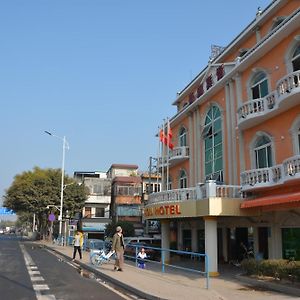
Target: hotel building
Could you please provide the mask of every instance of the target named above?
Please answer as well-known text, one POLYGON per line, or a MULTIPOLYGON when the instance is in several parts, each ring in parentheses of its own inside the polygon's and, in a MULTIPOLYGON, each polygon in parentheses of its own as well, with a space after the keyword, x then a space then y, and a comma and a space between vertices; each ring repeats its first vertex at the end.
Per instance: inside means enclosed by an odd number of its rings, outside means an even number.
POLYGON ((150 195, 145 208, 145 219, 161 221, 162 247, 168 249, 171 242, 176 242, 178 249, 209 254, 211 275, 218 275, 218 263, 238 259, 241 255, 240 242, 244 243, 247 247, 253 247, 255 254, 267 259, 274 259, 294 257, 300 261, 300 4, 299 0, 273 0, 265 10, 257 12, 254 20, 224 49, 216 48, 219 52, 191 82, 179 92, 173 104, 177 107, 177 112, 170 120, 174 147, 171 151, 164 147, 164 155, 158 160, 158 166, 168 178, 164 175, 161 192, 155 192, 150 195))

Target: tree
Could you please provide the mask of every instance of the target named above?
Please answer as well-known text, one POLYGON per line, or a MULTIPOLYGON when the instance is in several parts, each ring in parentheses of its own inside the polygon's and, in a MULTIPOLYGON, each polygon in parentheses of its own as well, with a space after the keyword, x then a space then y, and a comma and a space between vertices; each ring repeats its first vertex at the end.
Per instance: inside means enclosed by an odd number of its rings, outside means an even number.
POLYGON ((126 221, 120 221, 116 223, 114 222, 107 224, 105 230, 105 235, 109 237, 112 237, 116 231, 116 227, 119 226, 121 226, 122 227, 124 236, 134 236, 134 228, 133 223, 126 221))
MULTIPOLYGON (((38 228, 39 232, 47 226, 49 210, 46 206, 53 205, 60 207, 61 179, 61 169, 43 169, 36 167, 31 171, 27 171, 20 174, 16 175, 12 184, 6 192, 4 199, 4 206, 14 210, 19 215, 25 218, 34 213, 36 214, 38 228)), ((63 214, 64 216, 67 210, 70 216, 81 210, 87 197, 87 191, 84 185, 79 185, 65 174, 64 181, 65 183, 63 203, 63 214)), ((56 215, 60 213, 55 210, 56 215)))

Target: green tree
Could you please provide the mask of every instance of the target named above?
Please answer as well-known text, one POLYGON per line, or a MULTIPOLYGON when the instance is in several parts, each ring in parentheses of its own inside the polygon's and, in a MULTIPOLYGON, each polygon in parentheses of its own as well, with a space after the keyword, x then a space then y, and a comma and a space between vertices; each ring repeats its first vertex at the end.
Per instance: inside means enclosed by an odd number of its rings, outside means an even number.
MULTIPOLYGON (((4 199, 4 206, 14 210, 24 221, 34 214, 35 212, 38 226, 38 231, 43 232, 45 229, 48 222, 48 215, 50 212, 47 206, 50 205, 54 205, 60 208, 61 178, 61 169, 43 169, 36 167, 31 171, 27 171, 20 174, 16 175, 12 184, 6 192, 4 199)), ((65 175, 64 180, 65 185, 64 192, 63 215, 65 215, 67 210, 69 215, 72 216, 81 210, 87 197, 87 191, 84 185, 79 185, 71 178, 65 175)), ((54 211, 58 216, 59 212, 54 211)))
POLYGON ((134 228, 133 223, 126 221, 120 221, 116 223, 114 222, 107 224, 105 230, 105 235, 109 237, 112 237, 116 231, 116 227, 119 226, 121 226, 122 227, 124 236, 134 236, 134 228))

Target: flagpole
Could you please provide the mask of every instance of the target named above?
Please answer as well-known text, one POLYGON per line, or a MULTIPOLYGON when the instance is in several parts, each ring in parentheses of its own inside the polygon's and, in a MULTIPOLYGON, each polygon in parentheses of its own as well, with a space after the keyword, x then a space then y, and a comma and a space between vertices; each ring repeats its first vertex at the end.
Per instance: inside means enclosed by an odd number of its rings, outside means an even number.
POLYGON ((159 192, 162 190, 158 188, 159 186, 159 169, 158 165, 159 166, 160 150, 160 127, 158 127, 158 142, 157 157, 156 168, 157 184, 157 192, 159 192))
POLYGON ((169 190, 169 163, 170 145, 169 128, 170 128, 169 124, 169 120, 167 117, 167 169, 166 173, 167 171, 166 190, 169 190))
MULTIPOLYGON (((165 190, 165 176, 164 163, 165 147, 164 148, 165 144, 163 140, 162 143, 162 190, 165 190)), ((165 119, 163 119, 163 124, 162 128, 163 132, 163 137, 165 134, 165 119)))

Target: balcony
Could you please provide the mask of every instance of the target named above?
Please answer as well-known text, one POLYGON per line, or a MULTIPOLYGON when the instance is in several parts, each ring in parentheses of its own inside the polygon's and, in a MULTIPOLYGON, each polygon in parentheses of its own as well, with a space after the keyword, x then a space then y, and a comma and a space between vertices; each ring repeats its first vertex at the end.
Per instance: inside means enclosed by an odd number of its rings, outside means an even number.
POLYGON ((242 191, 249 191, 258 189, 263 188, 271 188, 278 185, 295 180, 300 178, 300 155, 296 155, 283 161, 283 163, 269 168, 265 168, 249 170, 241 173, 241 187, 242 191))
POLYGON ((168 161, 167 156, 165 157, 160 157, 158 160, 158 168, 165 167, 168 165, 169 162, 169 166, 173 166, 187 159, 189 159, 189 147, 185 146, 180 146, 182 147, 177 147, 172 150, 169 151, 169 159, 168 161))
POLYGON ((240 186, 225 185, 217 185, 214 180, 209 180, 204 184, 200 184, 196 187, 187 188, 170 190, 150 194, 149 197, 148 204, 160 203, 167 202, 183 202, 189 200, 201 200, 206 199, 210 197, 235 198, 241 198, 240 186))
POLYGON ((296 105, 300 104, 300 69, 287 75, 277 82, 276 90, 272 92, 263 98, 255 99, 246 102, 240 107, 239 107, 237 112, 238 116, 238 125, 239 129, 246 129, 266 120, 287 110, 296 105))
MULTIPOLYGON (((241 193, 240 186, 222 185, 217 185, 215 180, 209 180, 204 184, 199 184, 195 187, 164 191, 157 193, 153 193, 149 195, 149 199, 144 210, 144 217, 147 219, 182 218, 189 217, 217 216, 235 216, 246 215, 240 210, 240 206, 244 199, 242 198, 243 194, 241 193)), ((256 213, 252 211, 251 214, 256 213)))

